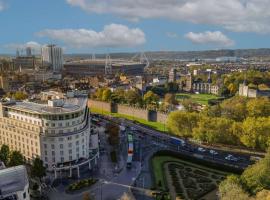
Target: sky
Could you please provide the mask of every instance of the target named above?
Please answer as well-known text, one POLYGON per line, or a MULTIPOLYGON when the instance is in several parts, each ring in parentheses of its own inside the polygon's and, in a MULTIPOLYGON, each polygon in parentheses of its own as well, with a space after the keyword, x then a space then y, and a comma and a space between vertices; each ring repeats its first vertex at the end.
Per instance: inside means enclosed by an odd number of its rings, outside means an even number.
POLYGON ((56 44, 64 48, 65 53, 99 53, 122 52, 155 51, 183 51, 229 49, 260 48, 270 48, 270 0, 160 0, 0 0, 0 53, 15 53, 16 49, 23 49, 30 45, 37 53, 41 46, 50 43, 56 44))

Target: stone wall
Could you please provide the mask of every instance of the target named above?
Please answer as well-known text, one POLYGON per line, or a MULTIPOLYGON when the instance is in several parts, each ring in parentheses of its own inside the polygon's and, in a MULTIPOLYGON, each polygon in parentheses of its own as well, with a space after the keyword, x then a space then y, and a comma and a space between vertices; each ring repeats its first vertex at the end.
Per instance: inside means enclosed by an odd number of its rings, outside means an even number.
POLYGON ((98 101, 90 99, 88 101, 88 105, 91 111, 91 108, 95 108, 108 112, 112 112, 114 111, 113 108, 112 104, 107 102, 98 101))
POLYGON ((160 112, 157 112, 157 117, 156 121, 162 123, 166 123, 167 122, 168 114, 160 112))
POLYGON ((149 117, 149 112, 148 110, 134 107, 125 105, 119 105, 118 103, 117 108, 117 113, 122 114, 123 114, 136 117, 139 118, 144 119, 148 121, 149 120, 148 115, 149 117))
POLYGON ((109 112, 122 114, 130 116, 137 118, 140 118, 149 121, 164 123, 166 123, 168 115, 168 114, 160 112, 152 111, 135 107, 125 105, 115 104, 110 103, 106 102, 98 101, 89 99, 88 104, 89 105, 91 111, 91 108, 97 108, 97 109, 109 112))

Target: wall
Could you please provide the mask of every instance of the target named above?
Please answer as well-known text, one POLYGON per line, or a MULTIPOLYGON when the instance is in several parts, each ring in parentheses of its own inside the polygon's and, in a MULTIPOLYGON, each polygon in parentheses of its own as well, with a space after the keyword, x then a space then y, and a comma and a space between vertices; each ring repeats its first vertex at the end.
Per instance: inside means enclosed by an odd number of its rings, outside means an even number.
POLYGON ((168 115, 168 114, 160 112, 155 111, 151 111, 144 109, 139 108, 130 106, 117 104, 113 104, 105 102, 93 100, 90 100, 89 98, 88 105, 91 111, 91 107, 97 108, 104 111, 122 114, 137 117, 135 118, 140 118, 149 121, 164 123, 166 123, 168 115))
POLYGON ((160 112, 157 112, 157 117, 156 121, 162 123, 166 123, 168 116, 168 114, 160 112))
POLYGON ((95 108, 97 108, 101 110, 109 112, 113 112, 114 110, 112 104, 107 102, 98 101, 89 99, 88 102, 88 107, 90 107, 90 111, 92 107, 95 108))
POLYGON ((149 117, 149 111, 144 109, 134 107, 123 105, 117 105, 117 113, 122 114, 133 116, 139 118, 144 119, 148 121, 149 120, 148 115, 149 117))

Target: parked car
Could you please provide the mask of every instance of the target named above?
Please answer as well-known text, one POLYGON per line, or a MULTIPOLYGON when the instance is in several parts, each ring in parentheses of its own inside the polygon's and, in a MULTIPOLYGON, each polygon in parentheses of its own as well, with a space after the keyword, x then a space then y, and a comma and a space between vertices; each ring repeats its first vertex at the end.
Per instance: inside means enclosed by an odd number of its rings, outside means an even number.
POLYGON ((231 161, 238 161, 238 159, 232 155, 230 154, 226 156, 225 159, 231 161))
POLYGON ((209 153, 213 155, 217 155, 219 153, 214 150, 210 150, 209 153))

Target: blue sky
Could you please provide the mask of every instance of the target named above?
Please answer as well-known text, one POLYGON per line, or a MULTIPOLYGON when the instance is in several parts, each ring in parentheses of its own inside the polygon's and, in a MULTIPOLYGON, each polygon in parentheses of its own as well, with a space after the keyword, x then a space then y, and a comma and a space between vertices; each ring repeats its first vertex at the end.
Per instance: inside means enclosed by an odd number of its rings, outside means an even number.
POLYGON ((228 0, 222 3, 218 0, 146 0, 96 0, 0 0, 0 53, 14 53, 16 48, 22 48, 26 46, 31 46, 38 49, 42 45, 49 43, 54 43, 64 47, 66 53, 76 53, 140 51, 181 50, 179 51, 194 50, 253 48, 268 48, 270 44, 270 15, 268 9, 270 5, 269 0, 228 0))

